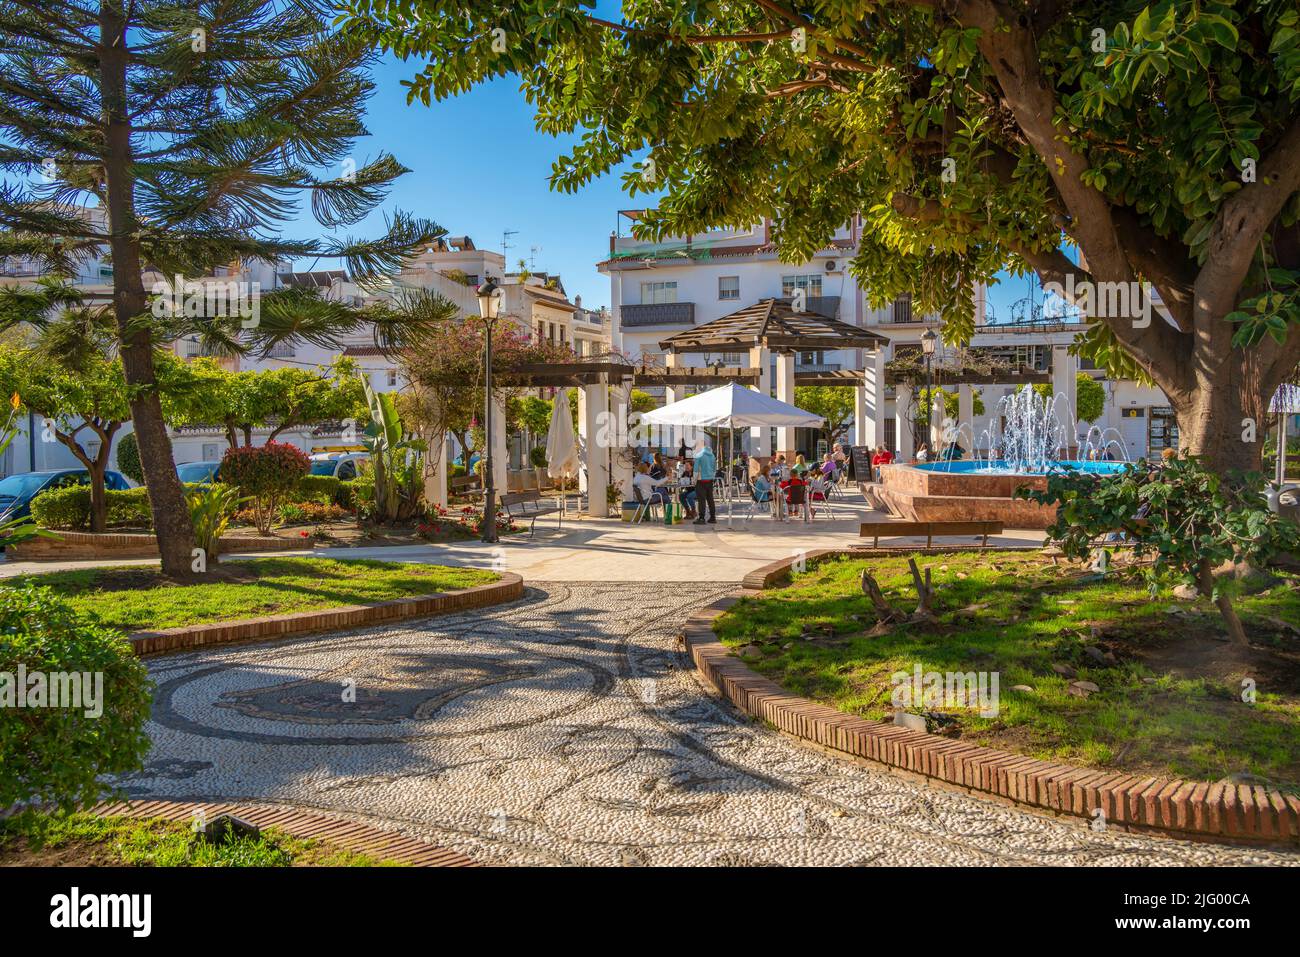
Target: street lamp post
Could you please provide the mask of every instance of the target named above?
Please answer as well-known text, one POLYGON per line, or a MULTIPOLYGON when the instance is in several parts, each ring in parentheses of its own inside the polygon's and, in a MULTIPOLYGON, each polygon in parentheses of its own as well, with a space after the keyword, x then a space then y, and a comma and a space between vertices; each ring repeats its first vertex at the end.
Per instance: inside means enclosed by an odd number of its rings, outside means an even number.
POLYGON ((496 525, 496 496, 493 455, 494 441, 492 369, 493 363, 492 339, 494 326, 499 314, 502 292, 500 287, 489 277, 477 290, 477 298, 481 317, 486 330, 485 345, 485 453, 483 458, 485 471, 485 498, 481 542, 490 544, 498 541, 496 525))
POLYGON ((932 329, 928 329, 921 337, 921 345, 925 360, 926 372, 926 439, 925 443, 928 448, 932 440, 933 434, 933 425, 932 421, 933 411, 932 378, 932 359, 936 349, 938 337, 932 329))

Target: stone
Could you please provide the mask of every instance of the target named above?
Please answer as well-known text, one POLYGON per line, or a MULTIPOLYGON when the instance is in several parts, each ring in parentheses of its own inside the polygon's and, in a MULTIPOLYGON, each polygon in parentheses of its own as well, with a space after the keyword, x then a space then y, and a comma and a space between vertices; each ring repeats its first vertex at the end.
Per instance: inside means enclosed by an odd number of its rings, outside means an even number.
POLYGON ((782 650, 788 650, 793 647, 793 643, 788 642, 782 645, 782 650))
POLYGON ((1077 677, 1077 670, 1068 664, 1053 663, 1052 670, 1063 677, 1072 679, 1077 677))
POLYGON ((1077 697, 1086 698, 1100 690, 1098 686, 1094 683, 1086 681, 1072 681, 1067 689, 1068 693, 1077 697))
POLYGON ((910 730, 923 732, 927 731, 927 724, 925 718, 920 715, 911 714, 906 712, 899 711, 894 713, 893 718, 893 723, 897 726, 910 730))
POLYGON ((1175 586, 1172 590, 1173 597, 1185 601, 1192 601, 1199 597, 1199 592, 1194 586, 1183 583, 1175 586))
MULTIPOLYGON (((1083 649, 1086 655, 1099 663, 1107 663, 1107 653, 1095 646, 1088 646, 1083 649)), ((1113 655, 1110 657, 1113 659, 1113 655)))
POLYGON ((1024 693, 1033 693, 1035 689, 1031 686, 1027 685, 1020 684, 1012 686, 1011 690, 1024 693))
POLYGON ((740 647, 738 651, 741 658, 752 659, 761 657, 763 653, 760 647, 755 644, 747 644, 740 647))
POLYGON ((963 580, 969 578, 968 573, 964 572, 957 572, 956 577, 963 580))

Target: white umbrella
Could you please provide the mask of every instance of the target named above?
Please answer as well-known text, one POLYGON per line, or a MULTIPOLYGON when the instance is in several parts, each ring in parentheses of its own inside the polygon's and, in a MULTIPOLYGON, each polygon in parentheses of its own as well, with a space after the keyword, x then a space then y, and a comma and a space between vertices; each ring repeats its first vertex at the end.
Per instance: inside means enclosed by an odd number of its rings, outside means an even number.
POLYGON ((561 479, 576 476, 579 468, 579 457, 577 443, 573 427, 567 390, 562 390, 556 394, 553 404, 553 412, 548 431, 546 447, 547 471, 552 479, 561 479))
MULTIPOLYGON (((802 427, 821 428, 825 417, 798 408, 768 395, 733 383, 720 387, 643 414, 640 421, 645 424, 705 428, 802 427)), ((728 492, 728 526, 732 520, 732 503, 728 492)))
POLYGON ((824 417, 806 411, 762 393, 733 383, 720 387, 642 414, 640 422, 653 425, 742 428, 753 427, 803 427, 820 428, 824 417))
POLYGON ((1270 411, 1278 415, 1278 425, 1277 458, 1275 472, 1275 479, 1279 489, 1285 484, 1287 436, 1286 431, 1286 415, 1300 412, 1300 387, 1285 383, 1280 385, 1270 404, 1270 411))

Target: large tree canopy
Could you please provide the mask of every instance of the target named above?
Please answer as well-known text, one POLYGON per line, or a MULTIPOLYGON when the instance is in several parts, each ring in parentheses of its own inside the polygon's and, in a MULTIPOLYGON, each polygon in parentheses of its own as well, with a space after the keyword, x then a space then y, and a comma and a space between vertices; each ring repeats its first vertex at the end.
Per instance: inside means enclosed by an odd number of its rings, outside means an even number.
POLYGON ((1300 361, 1299 238, 1296 226, 1300 163, 1300 15, 1293 0, 1062 3, 1057 0, 815 0, 626 0, 620 22, 598 18, 582 0, 351 0, 351 23, 397 54, 428 59, 409 85, 413 101, 454 95, 491 76, 517 73, 544 133, 581 132, 580 144, 555 163, 551 184, 568 192, 632 159, 626 189, 663 195, 637 229, 651 239, 772 218, 783 257, 805 260, 858 212, 864 217, 861 246, 852 266, 873 306, 910 291, 920 309, 941 313, 948 342, 967 341, 973 330, 972 280, 990 280, 1005 266, 1065 285, 1151 283, 1168 310, 1168 319, 1092 307, 1084 351, 1114 372, 1154 379, 1175 405, 1184 445, 1223 464, 1254 466, 1260 450, 1241 441, 1242 417, 1265 419, 1267 397, 1300 361))

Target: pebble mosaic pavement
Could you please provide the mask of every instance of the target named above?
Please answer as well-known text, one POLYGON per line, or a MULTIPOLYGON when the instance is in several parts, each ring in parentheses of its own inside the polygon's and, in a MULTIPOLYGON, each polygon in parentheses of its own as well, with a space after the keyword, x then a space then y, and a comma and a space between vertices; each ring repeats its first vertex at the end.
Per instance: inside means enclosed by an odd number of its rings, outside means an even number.
POLYGON ((333 812, 463 852, 481 863, 528 865, 737 865, 1300 864, 1298 854, 1093 831, 1083 822, 1054 820, 829 758, 753 723, 705 692, 677 639, 688 612, 729 592, 735 585, 531 583, 523 600, 487 610, 326 635, 150 658, 148 664, 158 686, 149 731, 154 745, 145 770, 122 781, 130 798, 272 802, 333 812), (356 701, 343 700, 353 681, 356 701))

